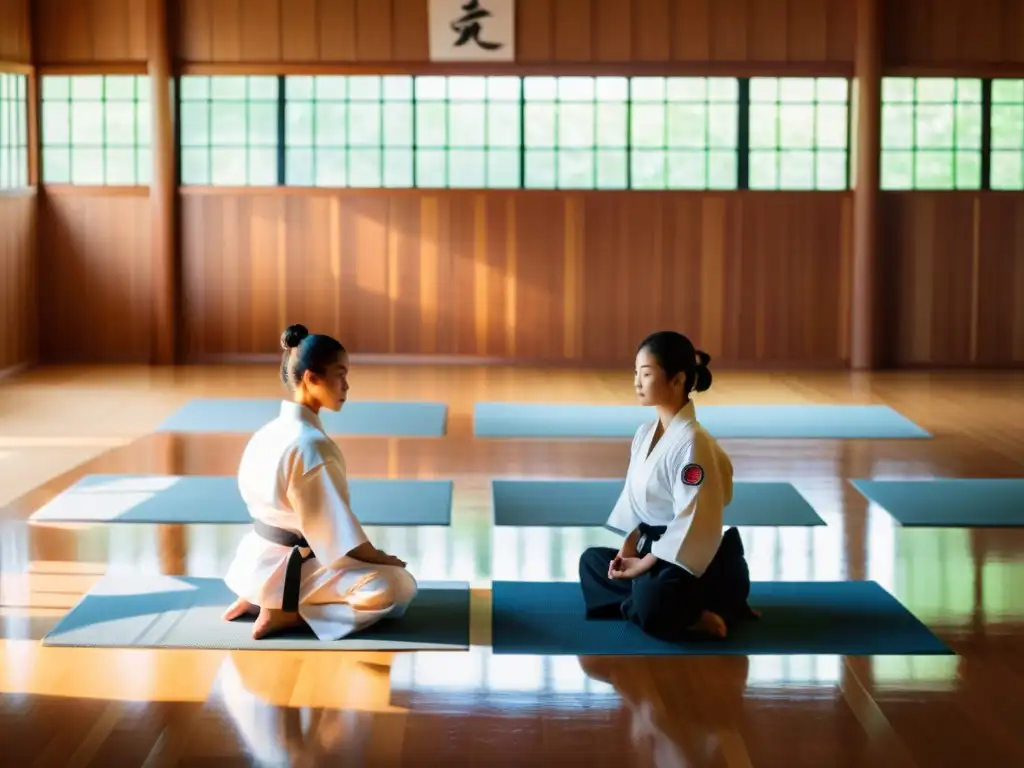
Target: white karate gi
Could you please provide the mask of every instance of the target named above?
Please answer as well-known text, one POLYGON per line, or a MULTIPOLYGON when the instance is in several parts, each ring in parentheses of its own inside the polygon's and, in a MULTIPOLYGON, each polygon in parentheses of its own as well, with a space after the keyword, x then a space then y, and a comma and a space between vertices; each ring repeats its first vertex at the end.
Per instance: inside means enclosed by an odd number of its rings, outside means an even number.
POLYGON ((666 526, 667 530, 652 546, 650 552, 660 559, 678 565, 698 578, 702 576, 717 552, 723 536, 723 514, 733 495, 733 467, 728 456, 715 440, 697 421, 694 406, 691 401, 678 412, 652 451, 650 445, 658 424, 656 420, 641 426, 633 439, 630 462, 623 490, 606 524, 628 535, 642 523, 652 526, 666 526))
MULTIPOLYGON (((321 640, 339 639, 383 619, 400 617, 417 593, 417 582, 404 567, 367 564, 346 555, 368 539, 351 508, 344 457, 335 443, 327 436, 317 415, 301 404, 284 401, 279 416, 254 434, 243 453, 238 478, 241 495, 255 521, 302 536, 310 547, 299 551, 308 558, 302 563, 298 589, 298 613, 321 640)), ((294 547, 274 543, 253 530, 244 535, 224 581, 238 596, 258 606, 275 609, 284 607, 286 571, 294 547)))

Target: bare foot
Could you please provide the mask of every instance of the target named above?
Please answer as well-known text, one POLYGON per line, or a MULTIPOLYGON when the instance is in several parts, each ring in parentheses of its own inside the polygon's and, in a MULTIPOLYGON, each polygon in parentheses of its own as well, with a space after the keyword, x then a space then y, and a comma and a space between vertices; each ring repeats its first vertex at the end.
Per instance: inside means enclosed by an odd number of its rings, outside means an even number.
POLYGON ((298 626, 303 622, 298 613, 286 612, 280 610, 260 609, 258 616, 253 626, 252 635, 253 639, 262 639, 272 634, 298 626))
POLYGON ((705 610, 694 626, 693 629, 710 635, 717 638, 724 639, 727 634, 727 626, 723 618, 715 613, 705 610))
POLYGON ((223 620, 232 621, 245 615, 258 613, 259 607, 241 598, 233 603, 225 612, 222 616, 223 620))

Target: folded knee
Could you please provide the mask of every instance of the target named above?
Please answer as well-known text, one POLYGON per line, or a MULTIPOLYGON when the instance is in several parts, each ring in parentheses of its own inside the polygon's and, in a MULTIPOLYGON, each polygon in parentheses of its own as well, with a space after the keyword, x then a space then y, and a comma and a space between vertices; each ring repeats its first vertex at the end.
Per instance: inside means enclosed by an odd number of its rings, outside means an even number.
POLYGON ((348 602, 355 609, 369 611, 380 611, 406 605, 414 599, 418 591, 418 586, 414 578, 405 569, 397 568, 392 572, 376 573, 350 595, 348 602))
POLYGON ((607 554, 602 548, 596 547, 592 547, 585 550, 581 555, 579 561, 579 570, 581 577, 586 573, 592 572, 605 573, 607 572, 610 560, 607 554))

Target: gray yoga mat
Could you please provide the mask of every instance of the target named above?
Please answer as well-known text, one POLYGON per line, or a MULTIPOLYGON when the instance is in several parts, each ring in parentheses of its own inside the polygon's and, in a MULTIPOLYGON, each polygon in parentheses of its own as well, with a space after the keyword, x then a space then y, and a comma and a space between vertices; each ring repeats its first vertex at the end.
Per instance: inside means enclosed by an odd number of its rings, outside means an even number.
MULTIPOLYGON (((620 479, 582 479, 578 480, 493 480, 492 487, 495 526, 520 526, 583 527, 604 526, 622 490, 624 481, 620 479)), ((791 484, 779 482, 736 482, 734 486, 733 500, 724 512, 724 524, 728 526, 821 526, 825 523, 804 498, 791 484)))
MULTIPOLYGON (((929 433, 889 407, 876 405, 697 405, 697 418, 714 437, 721 439, 848 439, 931 438, 929 433)), ((640 425, 656 418, 652 408, 635 405, 540 404, 507 402, 479 402, 474 407, 474 435, 485 438, 562 438, 575 439, 632 438, 640 425)))
MULTIPOLYGON (((69 523, 212 524, 250 524, 252 519, 240 495, 236 478, 223 476, 125 475, 98 475, 85 476, 30 516, 33 522, 69 523)), ((356 478, 349 481, 352 509, 363 525, 384 526, 446 526, 450 524, 453 483, 447 480, 371 479, 356 478)))
POLYGON ((858 479, 849 481, 862 495, 885 510, 903 527, 998 528, 1024 528, 1024 478, 944 478, 929 480, 870 480, 858 479))
MULTIPOLYGON (((387 401, 376 402, 354 401, 346 403, 340 412, 321 411, 320 418, 326 432, 333 435, 395 437, 443 437, 446 430, 447 407, 444 403, 387 401)), ((205 398, 192 400, 167 418, 157 427, 156 432, 201 433, 253 433, 279 415, 281 406, 280 399, 222 399, 205 398)))
POLYGON ((220 579, 133 574, 105 576, 42 640, 44 646, 123 648, 176 648, 234 650, 343 650, 354 651, 465 650, 469 648, 469 617, 470 595, 468 584, 460 582, 424 582, 403 618, 382 621, 362 632, 338 641, 322 642, 306 628, 278 637, 255 641, 251 637, 252 619, 227 622, 220 617, 236 597, 220 579))

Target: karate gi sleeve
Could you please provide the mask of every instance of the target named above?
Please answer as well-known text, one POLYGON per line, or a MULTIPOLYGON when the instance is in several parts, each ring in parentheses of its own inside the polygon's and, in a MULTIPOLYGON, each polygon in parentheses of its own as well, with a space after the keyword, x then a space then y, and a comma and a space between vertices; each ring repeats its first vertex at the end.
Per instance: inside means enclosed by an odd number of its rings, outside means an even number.
POLYGON ((343 468, 335 461, 326 461, 295 479, 289 488, 289 499, 299 518, 302 532, 317 559, 324 565, 331 565, 368 540, 358 520, 350 508, 347 480, 343 468))
POLYGON ((696 433, 694 438, 671 457, 667 471, 671 472, 672 494, 676 515, 661 538, 652 545, 651 552, 660 559, 675 563, 698 577, 702 576, 717 552, 722 538, 724 511, 732 496, 732 465, 706 434, 696 433))
POLYGON ((630 448, 630 460, 620 495, 605 524, 606 528, 627 537, 639 525, 640 521, 633 510, 628 494, 629 475, 641 444, 643 435, 648 425, 642 425, 635 434, 630 448))

